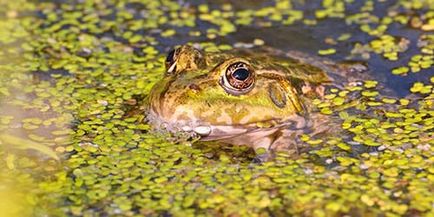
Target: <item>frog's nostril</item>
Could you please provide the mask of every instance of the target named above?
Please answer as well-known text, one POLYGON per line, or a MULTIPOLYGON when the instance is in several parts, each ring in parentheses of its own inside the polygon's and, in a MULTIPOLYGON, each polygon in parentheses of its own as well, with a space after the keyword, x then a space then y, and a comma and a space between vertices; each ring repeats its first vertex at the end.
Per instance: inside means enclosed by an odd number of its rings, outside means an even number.
POLYGON ((178 74, 181 72, 190 71, 195 70, 202 67, 206 64, 204 56, 201 51, 189 45, 183 45, 170 51, 167 56, 165 61, 166 69, 167 74, 172 75, 178 74))

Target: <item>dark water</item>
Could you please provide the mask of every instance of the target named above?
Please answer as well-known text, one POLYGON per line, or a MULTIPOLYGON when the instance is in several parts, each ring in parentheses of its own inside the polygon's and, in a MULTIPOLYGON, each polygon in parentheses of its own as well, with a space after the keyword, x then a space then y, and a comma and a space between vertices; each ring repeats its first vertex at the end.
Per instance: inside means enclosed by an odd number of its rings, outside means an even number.
MULTIPOLYGON (((292 25, 274 25, 271 27, 263 27, 255 25, 247 26, 239 26, 236 32, 223 37, 218 37, 212 41, 216 43, 235 44, 239 42, 249 43, 258 38, 264 40, 266 46, 269 46, 283 50, 298 50, 309 54, 316 55, 318 50, 323 49, 330 48, 329 44, 325 43, 325 38, 337 38, 341 35, 347 33, 351 33, 351 37, 348 41, 339 42, 332 47, 337 49, 337 53, 327 57, 338 62, 348 59, 364 61, 368 64, 372 78, 381 82, 385 88, 391 89, 397 97, 403 97, 410 94, 409 90, 413 83, 427 81, 434 73, 432 69, 423 69, 417 73, 410 73, 406 76, 394 75, 391 72, 394 68, 408 64, 411 57, 420 52, 417 46, 417 42, 422 32, 409 26, 396 24, 389 25, 387 32, 388 34, 408 39, 410 43, 407 51, 399 54, 399 61, 390 61, 378 54, 371 52, 369 60, 358 58, 350 57, 351 51, 356 43, 360 43, 365 44, 377 37, 371 36, 361 31, 358 25, 354 24, 349 25, 345 23, 345 19, 335 18, 330 18, 321 20, 315 25, 311 26, 298 22, 292 25)), ((205 3, 212 7, 218 8, 222 3, 231 4, 236 10, 249 9, 257 9, 263 7, 272 5, 271 1, 255 1, 254 3, 249 1, 199 1, 195 2, 184 2, 188 5, 198 5, 205 3)), ((181 36, 174 39, 161 39, 162 51, 168 52, 171 47, 187 43, 199 41, 209 41, 204 37, 201 39, 189 37, 182 37, 183 30, 187 30, 181 28, 179 32, 181 36)), ((314 19, 316 9, 321 8, 321 1, 293 1, 294 8, 304 11, 304 17, 314 19)), ((375 2, 374 10, 371 13, 376 16, 383 17, 396 3, 396 1, 375 2)), ((365 1, 356 1, 351 4, 347 4, 346 13, 350 15, 360 12, 361 7, 364 5, 365 1)), ((197 27, 202 30, 208 29, 211 25, 205 22, 199 22, 197 27)))

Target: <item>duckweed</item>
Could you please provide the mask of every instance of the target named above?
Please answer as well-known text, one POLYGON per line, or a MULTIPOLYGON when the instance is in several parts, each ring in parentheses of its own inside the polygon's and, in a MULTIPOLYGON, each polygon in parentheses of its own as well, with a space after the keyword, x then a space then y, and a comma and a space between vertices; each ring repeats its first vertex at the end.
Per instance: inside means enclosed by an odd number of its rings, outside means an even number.
POLYGON ((329 49, 323 50, 319 50, 318 53, 320 55, 330 55, 336 53, 336 49, 331 48, 329 49))
MULTIPOLYGON (((269 215, 336 216, 340 215, 433 216, 434 154, 434 76, 429 75, 430 80, 420 80, 407 87, 412 96, 400 97, 387 94, 382 81, 370 80, 329 90, 324 97, 313 101, 316 111, 333 119, 330 127, 338 131, 324 135, 303 135, 300 139, 300 153, 277 152, 273 160, 260 164, 251 163, 255 154, 246 147, 223 146, 217 143, 181 142, 172 141, 168 135, 155 135, 145 120, 146 98, 152 86, 163 74, 165 53, 173 44, 194 43, 207 51, 228 50, 237 46, 228 39, 246 26, 256 30, 293 25, 315 27, 328 20, 339 20, 358 30, 350 33, 340 32, 327 43, 328 48, 315 51, 321 56, 348 52, 338 48, 343 43, 353 48, 349 56, 367 59, 380 55, 392 63, 391 74, 405 77, 409 72, 432 73, 434 40, 432 34, 434 5, 432 1, 400 0, 394 2, 366 1, 356 6, 356 1, 327 0, 312 6, 309 2, 284 0, 253 2, 249 5, 238 3, 167 1, 39 1, 16 0, 0 2, 0 135, 0 159, 4 166, 0 168, 0 204, 8 204, 4 215, 11 216, 170 216, 265 216, 269 215), (399 35, 396 26, 403 28, 408 26, 421 33, 417 41, 399 35), (416 45, 416 54, 410 53, 412 45, 416 45), (15 202, 4 201, 12 195, 15 202), (373 14, 377 9, 385 12, 373 14)), ((244 46, 263 46, 273 40, 256 36, 244 46)))

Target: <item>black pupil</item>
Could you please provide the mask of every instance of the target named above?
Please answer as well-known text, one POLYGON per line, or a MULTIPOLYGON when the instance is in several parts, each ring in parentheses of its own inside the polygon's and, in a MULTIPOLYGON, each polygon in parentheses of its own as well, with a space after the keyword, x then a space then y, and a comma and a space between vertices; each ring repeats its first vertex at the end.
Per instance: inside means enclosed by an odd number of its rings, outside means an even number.
POLYGON ((247 69, 241 68, 242 69, 238 69, 234 72, 233 72, 232 76, 236 79, 242 81, 246 80, 249 77, 250 73, 247 69))
POLYGON ((171 50, 173 51, 170 51, 166 58, 166 62, 168 63, 172 63, 174 60, 175 50, 171 50))

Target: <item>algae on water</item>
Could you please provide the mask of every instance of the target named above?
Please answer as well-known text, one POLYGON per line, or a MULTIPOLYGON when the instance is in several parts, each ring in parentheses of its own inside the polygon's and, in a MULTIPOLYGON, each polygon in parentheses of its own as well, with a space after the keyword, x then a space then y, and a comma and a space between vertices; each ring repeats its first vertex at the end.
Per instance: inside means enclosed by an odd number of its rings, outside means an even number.
POLYGON ((362 1, 327 0, 316 2, 295 0, 255 1, 160 1, 142 0, 101 1, 95 0, 73 1, 0 1, 0 159, 4 167, 0 167, 0 181, 1 195, 14 194, 17 204, 0 203, 8 206, 7 215, 19 214, 33 216, 97 216, 101 215, 140 216, 172 215, 177 216, 215 215, 258 216, 270 215, 283 216, 290 215, 323 216, 344 215, 433 216, 434 194, 434 125, 433 22, 434 2, 430 0, 362 1), (344 134, 321 138, 301 138, 314 149, 295 158, 280 152, 275 160, 261 164, 250 164, 254 153, 243 147, 227 147, 216 144, 176 144, 161 136, 150 134, 142 106, 152 86, 163 75, 165 54, 174 44, 197 43, 207 51, 230 49, 235 46, 274 45, 302 46, 302 42, 288 40, 289 35, 278 34, 292 28, 300 32, 305 30, 322 46, 311 48, 308 52, 339 60, 348 57, 370 61, 373 75, 385 76, 385 80, 365 81, 363 85, 330 90, 326 99, 314 101, 318 110, 341 121, 344 134), (402 92, 394 96, 383 94, 385 85, 402 92), (330 36, 318 39, 322 31, 330 36))

